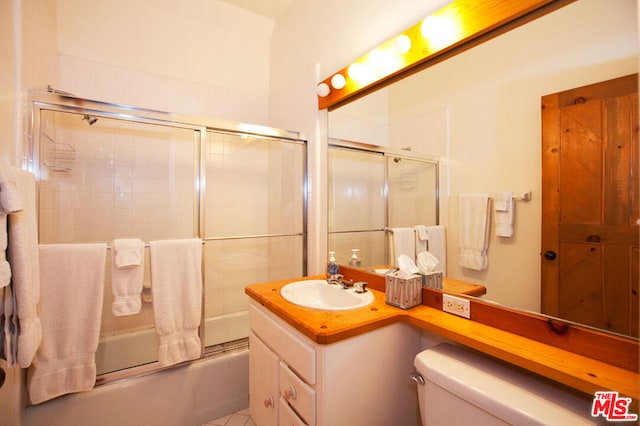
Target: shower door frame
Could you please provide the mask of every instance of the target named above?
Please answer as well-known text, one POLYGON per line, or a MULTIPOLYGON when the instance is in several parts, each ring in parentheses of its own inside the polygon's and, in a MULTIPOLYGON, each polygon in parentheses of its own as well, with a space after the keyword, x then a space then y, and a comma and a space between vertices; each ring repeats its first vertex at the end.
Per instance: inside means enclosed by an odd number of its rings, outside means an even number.
MULTIPOLYGON (((245 236, 221 238, 205 238, 206 154, 208 131, 276 140, 302 145, 302 232, 287 234, 263 234, 255 237, 301 237, 302 271, 303 275, 307 276, 308 231, 307 227, 308 213, 308 175, 307 142, 300 133, 264 126, 154 110, 76 97, 70 93, 58 91, 48 92, 30 89, 27 100, 29 114, 22 148, 21 167, 33 173, 37 182, 36 209, 39 213, 39 202, 41 151, 42 142, 41 113, 47 111, 66 113, 119 120, 140 124, 145 124, 189 130, 194 132, 194 235, 202 239, 203 245, 209 240, 249 238, 254 236, 245 236)), ((226 344, 218 344, 208 347, 203 336, 206 318, 205 311, 205 255, 203 247, 202 265, 203 283, 201 319, 200 323, 201 349, 200 358, 229 350, 244 349, 248 348, 248 338, 226 344)), ((164 369, 153 362, 100 375, 97 383, 102 384, 129 378, 164 369)))
MULTIPOLYGON (((385 231, 385 259, 389 257, 388 249, 389 227, 390 214, 389 209, 389 181, 388 158, 390 157, 434 164, 435 166, 435 186, 434 191, 436 203, 435 208, 435 225, 440 225, 440 161, 434 156, 413 153, 408 149, 400 149, 391 147, 375 145, 341 139, 329 138, 328 149, 341 149, 358 152, 362 152, 382 155, 384 159, 384 181, 383 198, 385 211, 384 216, 385 226, 381 229, 372 229, 348 231, 339 231, 331 232, 329 222, 327 225, 327 237, 333 234, 340 234, 385 231)), ((330 176, 327 176, 327 187, 329 192, 329 182, 330 176)), ((326 242, 330 244, 329 237, 326 242)), ((327 217, 332 217, 329 213, 327 217)))

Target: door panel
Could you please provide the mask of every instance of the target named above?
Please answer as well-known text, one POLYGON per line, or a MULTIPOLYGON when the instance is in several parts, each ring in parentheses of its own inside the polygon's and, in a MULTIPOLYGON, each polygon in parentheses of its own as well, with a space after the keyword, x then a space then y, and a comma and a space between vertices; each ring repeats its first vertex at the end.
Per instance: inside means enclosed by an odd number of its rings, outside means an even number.
POLYGON ((637 74, 542 97, 542 219, 542 253, 553 251, 557 256, 545 256, 542 260, 542 309, 544 313, 611 331, 638 336, 638 260, 639 250, 638 201, 639 197, 638 160, 637 74))

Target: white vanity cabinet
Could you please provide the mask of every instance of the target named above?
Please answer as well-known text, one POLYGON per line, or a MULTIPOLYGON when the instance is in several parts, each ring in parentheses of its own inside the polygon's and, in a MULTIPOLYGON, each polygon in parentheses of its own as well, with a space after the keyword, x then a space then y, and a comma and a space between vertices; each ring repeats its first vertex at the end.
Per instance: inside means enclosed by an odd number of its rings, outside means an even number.
POLYGON ((328 345, 320 345, 311 340, 252 299, 249 310, 251 332, 250 339, 250 410, 252 417, 258 426, 285 425, 332 426, 336 425, 365 426, 398 424, 410 426, 419 424, 418 404, 415 383, 408 378, 413 370, 413 359, 420 350, 420 331, 404 323, 397 323, 328 345))

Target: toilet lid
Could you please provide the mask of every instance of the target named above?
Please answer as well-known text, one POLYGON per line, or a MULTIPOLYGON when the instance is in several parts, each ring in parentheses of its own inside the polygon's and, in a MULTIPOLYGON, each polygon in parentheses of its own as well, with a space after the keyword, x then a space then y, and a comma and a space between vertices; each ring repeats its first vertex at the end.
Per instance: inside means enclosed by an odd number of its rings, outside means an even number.
POLYGON ((425 386, 435 385, 442 388, 475 406, 479 407, 506 422, 512 424, 595 424, 595 419, 590 416, 591 402, 545 382, 540 378, 478 353, 447 344, 440 344, 417 355, 414 362, 415 367, 425 380, 425 386))

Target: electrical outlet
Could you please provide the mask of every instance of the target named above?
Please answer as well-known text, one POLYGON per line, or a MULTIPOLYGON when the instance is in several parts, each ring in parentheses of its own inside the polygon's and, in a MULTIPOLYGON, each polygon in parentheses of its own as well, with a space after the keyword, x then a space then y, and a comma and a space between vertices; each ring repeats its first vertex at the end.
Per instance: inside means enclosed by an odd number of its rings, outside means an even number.
POLYGON ((453 296, 447 294, 443 294, 443 311, 457 315, 466 318, 470 319, 470 302, 469 300, 453 296))

